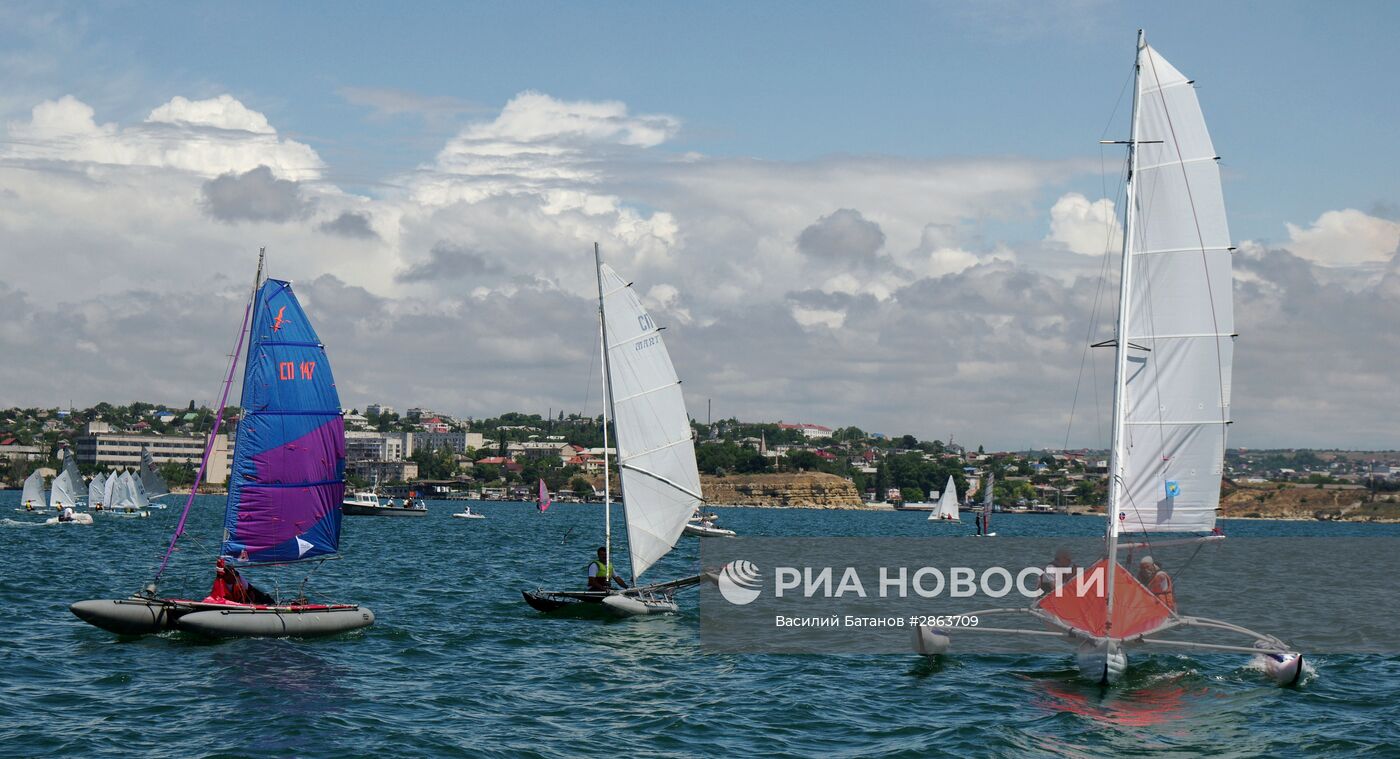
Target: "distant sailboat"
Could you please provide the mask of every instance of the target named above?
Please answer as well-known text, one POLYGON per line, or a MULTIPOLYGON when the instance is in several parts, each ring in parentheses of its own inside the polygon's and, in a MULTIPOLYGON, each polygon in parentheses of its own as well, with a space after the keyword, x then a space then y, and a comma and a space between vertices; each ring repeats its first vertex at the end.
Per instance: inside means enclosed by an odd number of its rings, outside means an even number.
POLYGON ((142 634, 174 629, 217 637, 328 635, 371 625, 375 617, 369 609, 353 604, 312 604, 300 598, 287 602, 259 603, 238 574, 227 570, 333 558, 338 553, 344 485, 345 439, 338 394, 324 348, 287 281, 263 280, 261 254, 253 294, 246 308, 234 356, 195 482, 155 578, 145 590, 127 599, 80 601, 69 607, 81 620, 119 634, 142 634), (240 404, 244 414, 238 425, 218 563, 221 575, 205 600, 158 597, 157 587, 183 530, 220 429, 238 358, 242 352, 245 327, 249 338, 240 404))
POLYGON ((154 508, 165 508, 164 504, 154 502, 159 498, 170 495, 170 490, 164 478, 160 473, 153 456, 147 448, 143 446, 141 450, 141 458, 138 481, 147 498, 151 501, 150 506, 154 508))
POLYGON ((105 496, 106 492, 106 477, 104 473, 98 472, 90 481, 88 485, 88 506, 90 510, 99 511, 103 509, 107 504, 105 496))
POLYGON ((958 509, 958 499, 954 477, 950 475, 937 503, 937 508, 929 514, 928 521, 945 521, 960 522, 960 517, 958 509))
POLYGON ((52 509, 59 510, 66 508, 77 508, 79 503, 77 494, 80 486, 73 483, 72 477, 66 468, 51 482, 49 497, 49 505, 52 509))
POLYGON ((979 513, 980 523, 977 535, 981 537, 994 537, 997 533, 990 531, 990 521, 993 510, 995 477, 994 473, 989 473, 985 486, 979 513))
POLYGON ((120 474, 115 471, 107 473, 103 488, 102 504, 111 505, 114 501, 115 490, 120 478, 120 474))
POLYGON ((544 512, 548 510, 552 503, 548 489, 544 480, 540 479, 538 485, 538 490, 537 511, 544 512))
POLYGON ((47 501, 44 490, 45 479, 42 473, 37 469, 25 479, 23 484, 21 504, 24 511, 37 511, 43 509, 47 501))
POLYGON ((138 482, 128 469, 116 478, 116 482, 112 492, 112 501, 107 505, 106 510, 111 516, 128 517, 148 517, 150 512, 145 509, 145 499, 139 490, 138 482))
MULTIPOLYGON (((1254 657, 1273 681, 1295 685, 1303 675, 1303 657, 1276 637, 1217 620, 1185 615, 1176 607, 1172 578, 1159 569, 1146 585, 1118 562, 1118 550, 1225 539, 1215 528, 1230 412, 1230 389, 1234 341, 1231 245, 1216 154, 1191 81, 1163 58, 1139 31, 1128 161, 1128 179, 1116 330, 1113 425, 1104 558, 1025 609, 998 608, 967 613, 980 619, 1031 618, 1035 630, 1013 630, 996 624, 958 629, 955 633, 1046 635, 1047 626, 1076 648, 1077 665, 1086 678, 1108 685, 1127 671, 1129 646, 1244 653, 1254 657), (1248 643, 1217 643, 1169 636, 1178 629, 1244 638, 1248 643), (1195 538, 1152 542, 1148 536, 1160 533, 1211 533, 1195 538), (1141 543, 1119 543, 1123 533, 1140 533, 1141 543)), ((920 626, 917 646, 925 653, 945 652, 952 640, 949 632, 920 626)))
POLYGON ((526 601, 538 611, 553 612, 583 603, 600 603, 623 615, 635 615, 677 612, 673 594, 704 579, 699 575, 665 583, 637 586, 640 576, 674 548, 690 517, 703 502, 691 428, 678 378, 660 332, 629 283, 602 261, 595 243, 604 391, 604 532, 609 568, 612 564, 611 515, 612 493, 607 459, 609 415, 615 425, 618 468, 623 484, 632 587, 624 590, 548 591, 523 592, 526 601))
POLYGON ((68 476, 75 503, 82 504, 86 498, 86 486, 71 449, 65 448, 62 450, 63 462, 63 470, 68 476))

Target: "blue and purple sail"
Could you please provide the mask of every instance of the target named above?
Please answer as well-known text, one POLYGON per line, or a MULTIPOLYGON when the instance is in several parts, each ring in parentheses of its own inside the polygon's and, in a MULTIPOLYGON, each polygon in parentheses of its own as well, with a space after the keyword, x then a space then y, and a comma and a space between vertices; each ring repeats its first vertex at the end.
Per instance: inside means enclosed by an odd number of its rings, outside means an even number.
POLYGON ((288 282, 269 279, 262 284, 256 295, 242 390, 243 415, 238 425, 220 555, 239 564, 287 563, 334 555, 338 550, 344 482, 345 454, 344 427, 338 395, 326 352, 288 282))

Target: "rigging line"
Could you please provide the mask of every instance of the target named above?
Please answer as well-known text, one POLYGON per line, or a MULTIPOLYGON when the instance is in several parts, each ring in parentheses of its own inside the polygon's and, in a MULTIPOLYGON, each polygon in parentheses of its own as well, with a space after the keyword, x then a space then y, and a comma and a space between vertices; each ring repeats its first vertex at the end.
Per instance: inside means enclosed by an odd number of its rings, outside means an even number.
MULTIPOLYGON (((1218 334, 1220 332, 1213 288, 1211 281, 1206 248, 1186 167, 1182 160, 1180 145, 1170 113, 1167 107, 1153 58, 1149 55, 1149 63, 1152 69, 1154 79, 1158 82, 1157 95, 1161 102, 1176 153, 1193 218, 1193 222, 1201 252, 1202 263, 1205 276, 1208 301, 1210 305, 1212 321, 1212 331, 1218 334)), ((1216 350, 1218 383, 1220 390, 1220 413, 1224 422, 1228 415, 1228 405, 1224 396, 1223 360, 1220 347, 1220 338, 1215 338, 1214 345, 1216 350)), ((1228 435, 1228 425, 1222 424, 1222 455, 1228 435)))

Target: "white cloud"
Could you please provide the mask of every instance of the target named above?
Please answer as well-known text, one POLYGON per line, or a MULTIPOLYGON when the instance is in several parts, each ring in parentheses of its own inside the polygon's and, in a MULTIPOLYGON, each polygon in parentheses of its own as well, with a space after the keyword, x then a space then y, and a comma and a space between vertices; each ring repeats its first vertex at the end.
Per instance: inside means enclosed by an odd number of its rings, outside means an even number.
POLYGON ((1090 202, 1083 194, 1072 192, 1060 197, 1050 209, 1050 232, 1046 240, 1063 246, 1078 255, 1099 256, 1106 252, 1120 249, 1122 244, 1122 228, 1116 214, 1113 201, 1105 198, 1090 202))
POLYGON ((1295 255, 1322 266, 1331 267, 1382 263, 1390 260, 1400 245, 1400 223, 1369 215, 1353 208, 1325 212, 1309 226, 1305 228, 1290 223, 1286 225, 1290 240, 1284 247, 1295 255))
MULTIPOLYGON (((815 418, 885 431, 1016 446, 1062 442, 1079 365, 1089 330, 1105 243, 1116 222, 1111 202, 1065 193, 1048 207, 1043 198, 1093 163, 1000 157, 947 160, 869 156, 770 161, 667 152, 680 121, 667 115, 634 115, 621 103, 570 102, 524 92, 495 115, 460 126, 435 160, 386 182, 382 197, 359 197, 287 169, 294 160, 322 165, 312 147, 284 139, 264 116, 232 100, 172 100, 152 110, 153 121, 102 123, 90 107, 72 97, 44 103, 8 130, 0 158, 0 268, 23 276, 5 278, 0 297, 23 317, 0 323, 0 353, 26 358, 0 365, 0 403, 51 403, 53 374, 70 375, 73 401, 206 398, 223 363, 257 246, 268 245, 273 275, 294 280, 331 351, 346 406, 378 400, 478 415, 512 409, 583 408, 596 329, 591 243, 632 282, 662 325, 693 405, 714 396, 717 413, 753 418, 815 418), (1046 240, 1001 241, 988 231, 1004 220, 1049 224, 1046 240), (107 364, 77 376, 68 371, 73 345, 96 345, 107 364)), ((1336 444, 1393 444, 1400 406, 1383 403, 1400 351, 1386 326, 1400 321, 1400 277, 1381 220, 1344 210, 1325 214, 1291 243, 1363 251, 1319 267, 1302 254, 1243 244, 1237 262, 1236 441, 1308 445, 1336 432, 1336 444), (1341 287, 1339 276, 1361 265, 1369 273, 1341 287), (1315 242, 1334 228, 1345 245, 1315 242), (1368 325, 1353 335, 1337 324, 1368 325)), ((1082 405, 1073 442, 1103 443, 1088 432, 1082 405)))

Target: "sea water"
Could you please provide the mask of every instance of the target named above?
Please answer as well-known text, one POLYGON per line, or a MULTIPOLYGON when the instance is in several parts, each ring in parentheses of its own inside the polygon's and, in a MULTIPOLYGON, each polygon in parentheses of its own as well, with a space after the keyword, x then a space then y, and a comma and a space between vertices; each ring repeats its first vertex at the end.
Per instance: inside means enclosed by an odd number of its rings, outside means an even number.
MULTIPOLYGON (((0 756, 43 756, 714 756, 1098 756, 1135 752, 1195 755, 1343 756, 1400 752, 1400 656, 1321 654, 1311 657, 1317 673, 1301 689, 1272 686, 1239 655, 1136 657, 1126 680, 1106 690, 1078 679, 1070 654, 920 658, 913 655, 719 655, 702 649, 694 594, 682 594, 680 615, 611 621, 547 618, 524 605, 520 590, 577 588, 602 538, 601 505, 557 504, 541 515, 531 503, 470 503, 486 520, 451 519, 461 503, 436 502, 422 518, 346 517, 340 561, 247 573, 256 583, 289 595, 302 588, 316 600, 356 602, 374 609, 378 622, 368 629, 317 640, 258 639, 211 642, 178 633, 122 639, 78 621, 66 608, 77 599, 123 597, 149 583, 184 503, 183 496, 145 520, 98 516, 94 526, 40 526, 42 516, 17 513, 18 491, 0 493, 0 756)), ((724 526, 747 536, 921 536, 933 530, 920 513, 714 508, 724 526)), ((222 521, 223 497, 201 496, 196 502, 161 593, 198 598, 208 592, 222 521)), ((1400 526, 1231 520, 1225 528, 1233 536, 1400 535, 1400 526)), ((1090 536, 1102 531, 1102 518, 999 514, 994 527, 1001 536, 1090 536)), ((699 540, 687 538, 647 575, 661 580, 695 573, 699 540)), ((624 532, 617 508, 614 540, 624 532)))

